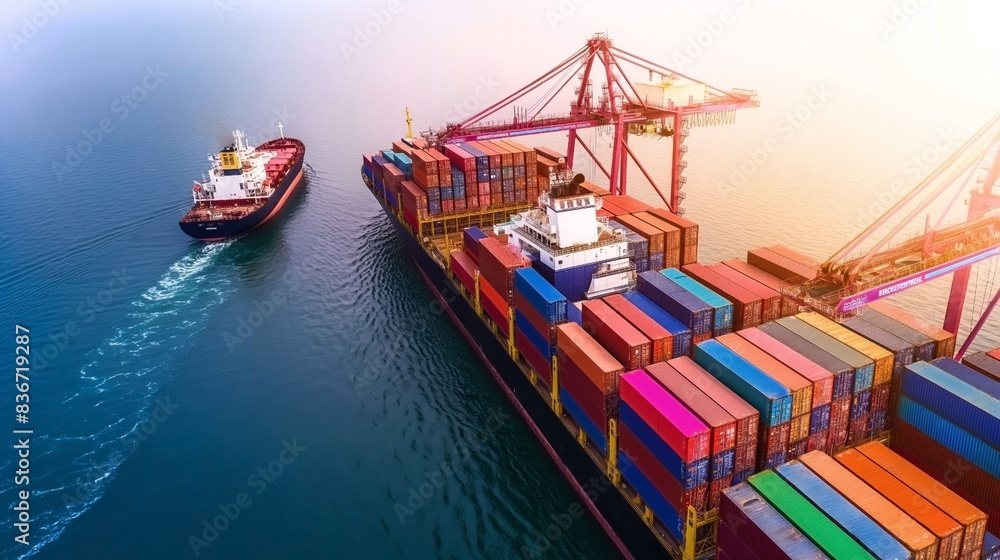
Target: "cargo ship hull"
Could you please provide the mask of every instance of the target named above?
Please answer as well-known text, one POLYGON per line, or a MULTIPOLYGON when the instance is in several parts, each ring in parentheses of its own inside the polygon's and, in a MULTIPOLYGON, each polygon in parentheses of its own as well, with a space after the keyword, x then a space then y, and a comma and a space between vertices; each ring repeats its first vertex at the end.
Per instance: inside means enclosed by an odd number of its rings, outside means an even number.
POLYGON ((248 200, 222 201, 215 203, 214 210, 222 211, 222 219, 211 219, 204 208, 195 208, 178 223, 184 233, 198 240, 208 242, 224 240, 249 231, 266 223, 279 214, 297 190, 302 181, 304 154, 304 146, 301 142, 291 139, 272 140, 262 145, 258 149, 265 150, 274 145, 295 150, 291 166, 287 170, 283 170, 277 186, 272 193, 262 205, 257 206, 248 200), (226 214, 227 210, 242 209, 251 204, 256 207, 241 217, 232 217, 226 214))
MULTIPOLYGON (((578 495, 582 504, 591 512, 625 558, 646 559, 663 559, 666 555, 665 550, 625 495, 617 490, 602 468, 592 459, 511 356, 443 269, 376 194, 376 198, 428 286, 496 381, 503 392, 578 495)), ((542 554, 547 547, 544 538, 545 527, 539 527, 537 533, 525 535, 523 545, 542 554)))

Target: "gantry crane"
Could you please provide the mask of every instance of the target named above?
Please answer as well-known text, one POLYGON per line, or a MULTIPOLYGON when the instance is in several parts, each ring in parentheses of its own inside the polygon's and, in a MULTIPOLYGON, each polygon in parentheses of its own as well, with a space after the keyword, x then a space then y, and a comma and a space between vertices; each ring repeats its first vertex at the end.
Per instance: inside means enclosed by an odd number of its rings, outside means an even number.
POLYGON ((588 40, 586 45, 528 85, 459 123, 450 123, 436 131, 429 131, 423 135, 433 145, 502 138, 562 131, 568 132, 567 165, 572 168, 577 144, 587 153, 609 180, 609 190, 614 194, 626 194, 628 158, 632 160, 672 212, 683 213, 680 204, 684 197, 682 188, 686 181, 682 174, 687 163, 682 159, 688 148, 683 143, 689 127, 731 123, 737 109, 760 106, 756 91, 738 89, 724 91, 615 47, 605 34, 597 34, 588 40), (665 194, 628 145, 629 134, 672 136, 671 167, 669 196, 665 194), (577 130, 601 126, 611 126, 614 131, 609 171, 578 134, 577 130), (576 76, 580 79, 568 113, 557 114, 542 113, 576 76), (516 109, 512 104, 529 102, 534 93, 547 84, 549 88, 527 109, 516 109), (496 121, 485 121, 507 107, 515 108, 513 118, 496 121), (603 68, 601 95, 594 100, 593 77, 602 73, 596 64, 603 68), (628 71, 648 73, 649 82, 636 82, 628 71))
MULTIPOLYGON (((868 303, 954 273, 944 325, 946 330, 957 334, 962 316, 972 265, 1000 255, 1000 192, 995 192, 1000 174, 1000 113, 998 113, 909 193, 855 238, 820 265, 819 276, 815 279, 790 288, 788 294, 801 303, 835 318, 855 313, 868 303), (967 193, 969 209, 966 218, 946 224, 946 218, 956 202, 967 193), (922 232, 905 236, 904 231, 918 224, 924 220, 922 232), (933 224, 929 210, 939 214, 933 224)), ((1000 299, 999 290, 984 311, 957 355, 961 357, 979 332, 1000 299)))

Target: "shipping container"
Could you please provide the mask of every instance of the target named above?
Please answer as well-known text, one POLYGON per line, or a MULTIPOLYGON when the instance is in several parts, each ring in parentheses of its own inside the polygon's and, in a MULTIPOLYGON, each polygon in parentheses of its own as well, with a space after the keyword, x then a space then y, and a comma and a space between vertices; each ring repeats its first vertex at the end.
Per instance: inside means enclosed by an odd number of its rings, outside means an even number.
POLYGON ((628 214, 616 215, 615 221, 621 224, 646 239, 648 244, 648 249, 650 256, 657 254, 663 254, 665 249, 664 244, 664 232, 640 219, 628 214))
POLYGON ((517 269, 529 266, 530 262, 527 258, 521 255, 519 249, 501 242, 495 238, 485 238, 479 241, 479 262, 481 274, 505 299, 509 303, 513 301, 513 294, 514 274, 517 269))
POLYGON ((529 267, 520 269, 515 272, 514 286, 515 291, 523 294, 528 303, 549 323, 555 324, 566 321, 567 299, 550 284, 535 270, 529 267))
POLYGON ((662 208, 655 208, 647 212, 673 225, 681 230, 681 264, 684 265, 698 262, 699 225, 688 219, 680 216, 662 208))
POLYGON ((563 323, 557 327, 557 343, 560 354, 573 361, 582 372, 597 387, 601 388, 603 393, 615 393, 618 389, 618 379, 624 371, 624 366, 619 362, 579 325, 575 323, 563 323))
POLYGON ((660 307, 650 299, 638 292, 630 292, 623 294, 624 298, 633 304, 671 334, 673 345, 671 355, 675 357, 690 355, 692 345, 691 341, 692 337, 691 330, 672 315, 660 307))
POLYGON ((682 540, 684 532, 684 518, 678 515, 666 500, 653 485, 624 454, 619 454, 619 471, 623 477, 635 490, 646 505, 653 511, 656 516, 678 542, 682 540))
POLYGON ((494 323, 500 332, 505 338, 510 336, 511 330, 512 315, 510 312, 510 307, 504 297, 487 281, 483 279, 481 274, 480 279, 480 302, 484 311, 494 323))
POLYGON ((759 328, 744 329, 736 333, 769 354, 813 384, 811 409, 815 409, 829 404, 833 397, 833 384, 834 378, 832 373, 788 346, 767 334, 759 328))
POLYGON ((935 357, 953 356, 955 352, 955 335, 933 324, 914 316, 883 300, 876 300, 868 304, 865 314, 871 309, 921 332, 936 342, 936 348, 935 357))
POLYGON ((779 246, 772 246, 748 251, 747 258, 748 263, 784 281, 814 280, 818 274, 818 263, 804 256, 790 257, 794 253, 779 246), (782 254, 787 252, 791 254, 782 254))
POLYGON ((675 478, 684 489, 694 489, 706 485, 709 481, 709 461, 708 457, 689 463, 685 462, 683 458, 644 420, 639 415, 627 401, 623 400, 619 404, 619 420, 621 428, 626 428, 652 453, 671 476, 675 478))
POLYGON ((814 326, 809 324, 799 317, 800 316, 781 318, 777 323, 800 336, 851 366, 854 371, 854 385, 851 392, 857 393, 871 388, 874 375, 875 364, 871 359, 814 326))
MULTIPOLYGON (((811 413, 813 400, 813 384, 780 361, 738 334, 733 333, 717 338, 719 342, 731 349, 772 379, 788 390, 792 397, 791 418, 804 416, 808 417, 811 413)), ((807 437, 809 433, 807 418, 804 432, 797 437, 793 434, 791 441, 798 441, 807 437)))
POLYGON ((589 439, 602 453, 607 453, 607 449, 606 438, 597 425, 587 417, 579 406, 564 388, 560 388, 559 392, 564 411, 567 415, 574 419, 589 439))
POLYGON ((914 345, 894 334, 870 323, 864 321, 857 317, 853 317, 844 320, 842 324, 846 327, 892 353, 894 366, 892 372, 892 380, 897 380, 902 373, 903 367, 917 360, 918 349, 914 345))
POLYGON ((711 333, 714 309, 709 305, 680 286, 659 272, 651 270, 638 275, 637 287, 638 291, 679 320, 686 326, 691 329, 693 337, 711 333))
POLYGON ((477 263, 479 262, 479 242, 488 237, 486 233, 482 231, 479 227, 475 226, 463 229, 463 242, 465 253, 477 263))
POLYGON ((633 260, 648 259, 649 255, 649 244, 647 239, 636 233, 623 225, 612 219, 608 224, 612 229, 622 229, 629 243, 629 250, 632 252, 633 260))
POLYGON ((821 551, 783 515, 771 506, 765 498, 759 494, 748 484, 739 484, 727 489, 720 504, 717 542, 719 558, 725 555, 732 560, 828 560, 828 556, 821 551))
POLYGON ((955 423, 912 400, 904 394, 899 397, 897 413, 898 418, 924 433, 958 455, 974 464, 996 478, 1000 478, 1000 450, 992 446, 959 427, 955 423))
POLYGON ((693 294, 713 308, 713 324, 712 331, 713 337, 732 332, 733 327, 733 304, 717 293, 675 268, 669 268, 660 272, 665 276, 693 294))
POLYGON ((760 412, 761 434, 765 428, 789 422, 791 418, 792 397, 788 389, 775 381, 745 359, 716 340, 708 340, 695 346, 693 359, 696 363, 725 384, 760 412))
MULTIPOLYGON (((988 533, 981 552, 981 560, 1000 560, 1000 538, 988 533)), ((972 557, 973 560, 977 557, 972 557)))
POLYGON ((621 400, 629 405, 678 455, 687 465, 708 457, 710 448, 710 433, 708 427, 644 371, 636 370, 621 375, 621 400))
POLYGON ((651 346, 650 363, 662 362, 673 357, 673 337, 671 333, 620 294, 616 294, 602 299, 606 304, 625 319, 634 327, 650 340, 651 346))
POLYGON ((793 315, 799 311, 798 304, 791 298, 785 295, 785 290, 790 289, 790 284, 766 272, 755 267, 744 261, 737 259, 733 259, 722 262, 722 264, 745 276, 754 280, 783 295, 781 299, 781 316, 793 315))
POLYGON ((905 547, 884 529, 835 490, 799 461, 793 461, 775 468, 776 473, 851 536, 874 557, 883 560, 892 560, 910 558, 911 554, 905 547))
POLYGON ((566 156, 558 151, 545 147, 535 146, 534 150, 537 154, 551 160, 555 161, 560 164, 565 162, 566 156))
POLYGON ((798 459, 828 484, 835 489, 855 506, 875 521, 911 552, 915 560, 934 560, 939 540, 925 528, 831 457, 819 452, 809 452, 798 459))
POLYGON ((683 272, 727 299, 733 306, 733 330, 739 330, 756 326, 762 323, 763 300, 750 291, 698 263, 693 263, 682 268, 683 272))
POLYGON ((815 312, 800 313, 796 317, 822 331, 870 359, 874 365, 872 386, 891 382, 894 366, 894 357, 891 352, 854 332, 815 312))
POLYGON ((752 293, 761 300, 761 323, 774 321, 782 316, 782 297, 780 293, 749 277, 721 263, 706 267, 716 274, 738 285, 752 293))
POLYGON ((566 391, 581 410, 598 428, 602 435, 607 435, 608 420, 619 416, 619 403, 617 395, 606 392, 593 384, 572 360, 566 359, 560 361, 558 383, 560 388, 566 391))
POLYGON ((670 474, 649 449, 644 446, 628 427, 623 425, 619 435, 619 447, 620 455, 624 455, 643 475, 669 504, 675 515, 679 516, 681 512, 686 512, 689 506, 701 511, 706 510, 707 498, 707 485, 702 485, 691 488, 685 488, 677 478, 670 474))
POLYGON ((975 554, 982 549, 987 519, 986 514, 908 461, 879 442, 869 442, 855 449, 884 469, 963 526, 963 535, 961 549, 961 555, 975 554))
POLYGON ((786 481, 773 471, 766 471, 748 478, 749 484, 832 559, 837 560, 854 560, 875 559, 872 555, 824 513, 808 500, 786 481))
POLYGON ((475 278, 478 274, 478 268, 470 257, 461 251, 455 250, 450 253, 449 264, 450 269, 466 290, 471 294, 475 294, 475 278))
POLYGON ((1000 381, 1000 362, 998 362, 991 357, 983 353, 975 353, 963 357, 962 363, 967 366, 994 380, 1000 381))
POLYGON ((938 358, 931 361, 930 363, 957 378, 987 394, 1000 399, 1000 381, 994 379, 988 376, 984 375, 979 371, 957 362, 952 358, 938 358))
POLYGON ((857 316, 851 319, 865 322, 892 334, 916 348, 916 353, 913 361, 921 360, 929 361, 935 358, 937 342, 927 335, 909 326, 866 306, 857 316))
POLYGON ((830 402, 850 397, 854 386, 854 370, 852 366, 778 323, 774 322, 759 326, 759 330, 797 352, 831 373, 833 377, 833 389, 830 402))
POLYGON ((1000 399, 986 393, 927 362, 917 362, 906 367, 901 386, 901 393, 916 402, 947 419, 973 436, 996 448, 1000 448, 1000 399))
POLYGON ((630 214, 643 211, 651 210, 652 206, 642 202, 628 195, 610 195, 603 198, 603 200, 606 200, 625 210, 630 214))
MULTIPOLYGON (((635 213, 632 216, 656 228, 664 233, 664 249, 682 249, 681 229, 656 215, 644 211, 635 213)), ((680 267, 682 263, 676 263, 674 267, 680 267)))
POLYGON ((592 300, 584 302, 582 307, 584 328, 610 352, 619 361, 628 369, 639 369, 649 364, 651 355, 651 341, 602 300, 592 300))

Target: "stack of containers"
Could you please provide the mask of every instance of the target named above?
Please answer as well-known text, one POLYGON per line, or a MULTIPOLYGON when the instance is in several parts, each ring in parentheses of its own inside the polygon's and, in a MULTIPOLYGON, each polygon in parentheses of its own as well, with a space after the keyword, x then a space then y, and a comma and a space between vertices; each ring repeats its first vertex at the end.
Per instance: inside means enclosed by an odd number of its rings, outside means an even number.
POLYGON ((962 525, 943 512, 939 508, 860 452, 853 448, 834 455, 837 461, 895 505, 905 512, 938 538, 937 560, 955 560, 960 557, 964 530, 962 525))
POLYGON ((383 167, 387 162, 381 154, 372 155, 372 179, 376 190, 384 196, 383 167))
POLYGON ((750 477, 748 483, 777 510, 833 560, 876 560, 873 556, 846 532, 785 480, 773 471, 769 470, 750 477))
POLYGON ((802 456, 799 460, 821 479, 889 533, 906 548, 914 560, 935 560, 938 543, 937 538, 903 511, 876 491, 831 457, 815 450, 802 456))
POLYGON ((401 184, 400 195, 403 209, 404 219, 414 230, 418 230, 419 226, 419 221, 426 219, 429 215, 427 197, 426 193, 419 188, 413 181, 403 181, 401 184))
MULTIPOLYGON (((739 331, 739 335, 778 360, 812 383, 812 399, 809 423, 809 433, 807 451, 818 450, 826 452, 829 446, 829 435, 830 417, 834 380, 833 374, 781 342, 756 328, 739 331)), ((797 450, 792 455, 797 456, 803 454, 797 450)))
POLYGON ((756 280, 742 274, 722 263, 708 266, 707 268, 716 274, 740 286, 753 294, 761 300, 761 323, 769 322, 782 317, 782 298, 781 293, 772 289, 756 280))
POLYGON ((717 337, 732 332, 733 328, 733 304, 712 290, 675 268, 669 268, 662 271, 662 274, 693 294, 713 308, 713 320, 712 335, 717 337))
POLYGON ((680 228, 670 223, 656 215, 648 212, 639 212, 633 215, 639 219, 644 221, 664 232, 664 263, 662 268, 679 268, 682 264, 681 256, 682 254, 682 233, 680 228))
POLYGON ((831 373, 833 380, 833 389, 831 398, 829 433, 825 450, 817 444, 815 449, 826 452, 844 447, 847 441, 854 381, 854 371, 851 366, 776 322, 761 325, 759 328, 763 333, 777 340, 831 373))
POLYGON ((621 224, 646 239, 648 246, 649 270, 662 270, 664 267, 664 232, 649 224, 631 215, 622 215, 616 216, 615 221, 621 224))
MULTIPOLYGON (((722 264, 746 277, 751 279, 783 295, 786 289, 790 289, 790 284, 782 280, 739 259, 733 259, 722 262, 722 264)), ((781 295, 781 316, 793 315, 798 312, 798 306, 796 302, 788 296, 781 295)))
POLYGON ((362 170, 363 174, 368 180, 373 182, 372 158, 372 154, 363 154, 363 163, 362 170))
POLYGON ((575 420, 598 449, 607 454, 607 430, 609 418, 617 417, 619 400, 619 380, 624 370, 623 366, 581 327, 572 321, 556 326, 559 376, 558 382, 560 399, 569 415, 575 420))
POLYGON ((909 551, 895 538, 800 462, 793 461, 774 469, 777 474, 850 535, 873 556, 881 560, 903 559, 911 557, 909 551))
POLYGON ((813 384, 777 359, 737 334, 731 333, 716 339, 721 343, 754 366, 759 370, 788 390, 792 398, 791 417, 788 426, 789 433, 786 460, 794 459, 807 451, 810 433, 810 423, 813 399, 813 384))
POLYGON ((826 560, 830 558, 825 554, 748 484, 739 484, 726 490, 721 499, 717 532, 716 560, 826 560))
POLYGON ((847 445, 854 445, 864 440, 868 432, 871 408, 871 391, 875 365, 872 360, 824 332, 807 323, 796 316, 781 319, 776 322, 846 363, 852 367, 854 384, 851 391, 850 419, 848 429, 847 445))
POLYGON ((673 357, 683 356, 689 356, 691 351, 691 330, 673 316, 658 306, 650 299, 638 292, 627 292, 622 296, 671 334, 672 346, 670 353, 673 357))
POLYGON ((980 352, 968 355, 963 358, 963 364, 995 380, 1000 381, 1000 360, 989 354, 980 352))
POLYGON ((672 213, 662 208, 655 208, 647 211, 652 215, 680 229, 681 233, 680 265, 692 264, 698 261, 698 252, 699 226, 692 221, 672 213))
POLYGON ((692 339, 692 348, 695 343, 712 338, 712 328, 713 308, 659 272, 653 271, 648 271, 638 275, 637 287, 639 292, 677 319, 691 331, 692 339))
POLYGON ((733 391, 694 362, 691 358, 685 356, 671 360, 667 363, 682 376, 697 387, 735 419, 736 425, 734 448, 734 474, 732 484, 742 482, 756 471, 756 461, 760 420, 760 413, 733 391))
POLYGON ((907 313, 883 300, 877 300, 869 303, 862 317, 867 318, 871 312, 883 315, 920 332, 934 340, 936 345, 934 358, 949 357, 955 355, 955 335, 935 325, 907 313))
POLYGON ((500 159, 499 175, 501 190, 503 197, 504 203, 510 204, 521 202, 518 198, 523 194, 515 188, 514 176, 513 152, 506 147, 502 142, 496 141, 480 141, 479 143, 499 155, 500 159))
POLYGON ((413 177, 413 172, 412 160, 408 154, 397 151, 395 149, 391 152, 392 156, 392 162, 405 174, 405 180, 408 180, 412 181, 413 177))
POLYGON ((934 339, 918 330, 869 308, 865 308, 857 315, 851 319, 869 324, 902 339, 915 348, 915 353, 913 361, 929 361, 935 359, 938 343, 934 339))
MULTIPOLYGON (((479 208, 486 208, 491 206, 490 189, 491 191, 490 172, 490 159, 489 155, 477 149, 471 144, 461 144, 462 151, 474 158, 475 162, 474 174, 471 181, 467 171, 466 179, 467 191, 470 185, 476 184, 479 198, 479 208)), ((471 192, 467 193, 471 196, 471 192)))
POLYGON ((389 204, 394 209, 398 209, 401 185, 405 178, 404 173, 395 165, 391 163, 387 163, 383 166, 382 173, 383 177, 384 193, 389 204))
POLYGON ((763 300, 751 291, 706 267, 698 263, 683 266, 683 272, 724 297, 733 305, 733 330, 739 330, 756 326, 762 323, 763 311, 763 300))
POLYGON ((413 170, 413 182, 419 186, 426 194, 427 199, 428 215, 433 216, 440 215, 443 211, 440 178, 436 161, 428 152, 421 150, 412 150, 413 170))
POLYGON ((873 362, 874 367, 872 379, 870 413, 866 433, 861 437, 872 438, 884 432, 888 426, 889 405, 895 362, 895 355, 877 344, 814 312, 797 315, 800 319, 857 351, 873 362))
POLYGON ((618 460, 621 474, 633 487, 662 523, 678 541, 683 541, 685 517, 688 505, 703 512, 707 503, 708 459, 710 447, 710 429, 645 371, 637 370, 621 375, 621 392, 618 460))
POLYGON ((514 274, 517 269, 530 266, 530 260, 518 254, 519 250, 511 246, 500 243, 497 239, 488 237, 479 241, 478 248, 479 265, 481 273, 480 284, 480 300, 482 307, 506 337, 510 336, 509 316, 514 294, 514 274))
POLYGON ((726 385, 760 412, 760 418, 756 467, 759 471, 785 462, 789 445, 790 425, 792 405, 792 396, 789 390, 760 370, 738 354, 716 340, 709 340, 695 345, 694 354, 694 361, 703 368, 726 385))
POLYGON ((488 237, 488 235, 478 227, 474 226, 463 230, 463 246, 466 253, 478 266, 479 260, 479 243, 488 237))
MULTIPOLYGON (((465 184, 465 178, 463 170, 459 167, 452 164, 450 167, 450 172, 456 211, 462 211, 470 209, 467 197, 467 190, 465 184)), ((478 207, 478 197, 473 203, 478 207)))
POLYGON ((917 362, 905 367, 898 404, 893 449, 931 475, 951 486, 957 492, 989 515, 988 529, 996 534, 1000 528, 1000 418, 1000 385, 993 381, 949 360, 935 360, 935 363, 917 362))
POLYGON ((474 261, 463 251, 459 250, 455 250, 450 253, 449 264, 449 268, 455 276, 470 294, 475 294, 475 278, 479 271, 478 267, 474 261))
POLYGON ((986 514, 902 457, 878 442, 869 442, 854 449, 887 471, 963 526, 963 534, 959 557, 975 559, 983 548, 987 521, 986 514))
POLYGON ((477 178, 480 185, 482 186, 484 182, 488 185, 487 189, 490 194, 490 206, 503 206, 505 202, 501 181, 501 155, 492 148, 484 143, 476 142, 470 142, 462 146, 471 153, 477 152, 483 154, 486 158, 486 163, 484 166, 477 154, 477 178))
POLYGON ((461 174, 461 183, 465 189, 467 204, 468 209, 476 209, 480 208, 480 203, 476 170, 476 157, 462 148, 461 146, 449 144, 445 146, 444 150, 445 154, 449 159, 453 167, 453 184, 456 180, 455 171, 457 167, 457 172, 461 174))
POLYGON ((618 207, 626 211, 626 213, 632 214, 643 211, 652 210, 653 207, 634 198, 628 195, 610 195, 601 199, 613 204, 618 207))
POLYGON ((877 385, 873 386, 872 407, 871 435, 875 436, 884 430, 891 430, 896 402, 899 392, 899 383, 902 377, 902 369, 916 360, 918 349, 907 341, 879 327, 864 321, 857 317, 852 317, 843 321, 843 325, 853 331, 892 353, 893 357, 892 382, 886 387, 881 387, 877 385), (875 393, 888 389, 888 403, 883 403, 883 396, 875 393))
POLYGON ((629 249, 632 255, 632 259, 635 265, 637 274, 650 270, 649 247, 648 240, 639 234, 619 223, 613 220, 609 220, 609 227, 622 229, 625 233, 629 245, 629 249))
POLYGON ((717 508, 722 491, 730 486, 735 472, 736 419, 695 385, 671 366, 665 363, 656 363, 647 367, 646 372, 653 378, 709 428, 710 436, 708 483, 706 509, 717 508))
POLYGON ((673 351, 674 347, 673 335, 665 328, 619 293, 602 299, 606 304, 620 315, 647 338, 650 340, 651 346, 649 363, 654 363, 664 361, 674 357, 673 351))
POLYGON ((629 370, 639 369, 649 364, 652 353, 652 342, 636 328, 630 324, 627 320, 601 300, 584 301, 582 307, 583 327, 619 361, 629 370))
POLYGON ((819 267, 817 262, 779 245, 748 251, 747 262, 751 265, 785 281, 799 282, 805 280, 812 280, 817 277, 819 267))
POLYGON ((551 387, 552 379, 552 359, 556 354, 556 345, 557 341, 556 326, 567 321, 567 300, 536 271, 529 267, 516 270, 514 280, 515 342, 520 354, 545 383, 546 387, 551 387))

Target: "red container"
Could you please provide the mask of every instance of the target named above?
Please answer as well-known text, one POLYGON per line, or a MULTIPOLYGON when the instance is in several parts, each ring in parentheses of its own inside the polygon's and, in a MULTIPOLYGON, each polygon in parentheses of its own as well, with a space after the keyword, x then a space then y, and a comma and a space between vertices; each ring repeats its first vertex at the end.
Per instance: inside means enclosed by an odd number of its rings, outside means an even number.
POLYGON ((640 219, 628 214, 616 215, 615 221, 626 227, 647 240, 650 254, 652 255, 664 253, 664 232, 640 219))
POLYGON ((709 454, 716 455, 734 448, 736 443, 736 419, 696 386, 667 363, 656 363, 646 367, 647 373, 651 376, 672 395, 709 427, 711 440, 709 454))
POLYGON ((479 199, 478 195, 470 195, 466 198, 467 208, 470 210, 476 210, 480 208, 479 199))
POLYGON ((830 430, 824 430, 811 435, 808 441, 807 451, 819 451, 825 453, 829 453, 829 446, 830 430))
POLYGON ((545 147, 540 147, 536 146, 534 150, 538 156, 546 158, 554 161, 565 160, 565 155, 555 150, 545 147))
MULTIPOLYGON (((791 286, 788 283, 776 277, 745 262, 737 259, 733 259, 721 263, 728 267, 780 293, 791 286)), ((793 300, 783 295, 781 306, 781 315, 786 316, 798 313, 798 306, 793 300)))
POLYGON ((987 355, 995 360, 1000 361, 1000 349, 998 349, 987 352, 987 355))
MULTIPOLYGON (((762 441, 758 458, 766 460, 767 456, 787 451, 789 444, 789 438, 790 430, 789 423, 786 422, 781 424, 769 427, 762 431, 762 441)), ((758 470, 764 470, 763 464, 758 464, 758 470)))
MULTIPOLYGON (((417 184, 411 181, 402 181, 400 187, 400 196, 404 210, 409 212, 413 218, 425 219, 428 215, 427 210, 427 195, 417 184)), ((411 223, 416 230, 416 224, 411 223)))
POLYGON ((619 207, 612 202, 608 201, 606 197, 601 199, 601 208, 614 216, 623 215, 629 214, 625 210, 619 207))
POLYGON ((572 360, 592 383, 601 389, 604 394, 616 393, 618 389, 618 380, 625 368, 602 346, 581 327, 575 323, 562 323, 557 328, 557 344, 560 355, 572 360))
POLYGON ((890 394, 890 389, 891 383, 883 383, 872 388, 871 399, 871 408, 873 412, 878 411, 887 410, 890 394))
POLYGON ((481 274, 501 295, 505 296, 505 300, 509 303, 513 301, 513 283, 514 271, 519 268, 530 266, 530 260, 518 254, 519 250, 501 242, 494 238, 486 238, 480 241, 479 252, 481 274))
POLYGON ((491 204, 490 195, 488 194, 479 194, 479 206, 482 210, 488 208, 491 204))
POLYGON ((718 293, 733 304, 733 329, 738 330, 758 326, 762 321, 763 300, 746 289, 722 276, 715 273, 699 263, 694 263, 682 266, 682 271, 718 293))
POLYGON ((702 485, 686 491, 681 483, 669 473, 666 469, 657 459, 626 426, 622 425, 619 432, 619 443, 620 449, 636 466, 661 494, 676 512, 686 512, 689 505, 700 511, 705 511, 707 504, 708 485, 702 485))
POLYGON ((454 199, 449 199, 445 200, 442 200, 442 212, 446 213, 455 212, 455 203, 454 199))
POLYGON ((551 364, 534 346, 523 332, 519 328, 515 327, 515 345, 517 346, 519 353, 524 359, 533 371, 537 373, 539 378, 545 383, 546 387, 551 387, 552 380, 551 371, 551 364))
POLYGON ((698 335, 694 335, 692 339, 692 345, 711 339, 712 337, 712 332, 707 332, 698 335))
POLYGON ((458 145, 449 144, 444 147, 445 154, 451 162, 465 173, 466 179, 468 179, 470 172, 475 179, 476 169, 476 164, 475 157, 463 150, 458 145))
POLYGON ((584 328, 591 332, 600 343, 628 369, 639 369, 649 364, 651 355, 651 341, 625 319, 600 299, 583 302, 582 313, 584 328))
POLYGON ((786 256, 778 253, 770 248, 761 248, 754 250, 748 251, 747 258, 748 263, 784 281, 796 282, 815 279, 818 274, 818 267, 811 267, 786 256))
POLYGON ((478 184, 478 192, 480 196, 487 195, 491 194, 491 183, 488 181, 480 181, 476 184, 478 184))
POLYGON ((857 445, 867 440, 870 417, 870 413, 859 416, 851 420, 848 427, 847 445, 852 446, 857 445))
POLYGON ((485 313, 493 320, 497 327, 504 337, 508 337, 510 333, 509 314, 509 308, 506 303, 495 289, 486 281, 481 276, 480 283, 480 291, 481 295, 480 302, 485 313))
POLYGON ((606 304, 623 317, 651 341, 651 363, 660 362, 672 358, 673 344, 673 335, 620 294, 616 294, 602 299, 606 304))
POLYGON ((475 282, 474 277, 478 272, 478 268, 471 258, 461 250, 451 251, 449 265, 450 269, 469 293, 475 294, 475 282))
POLYGON ((762 331, 754 328, 740 331, 739 335, 774 357, 793 370, 805 379, 813 383, 811 408, 816 408, 831 402, 832 398, 834 377, 831 373, 762 331))
POLYGON ((721 500, 721 496, 724 491, 732 485, 733 476, 728 476, 713 481, 709 483, 707 499, 707 507, 709 510, 717 508, 721 500))
POLYGON ((405 154, 409 156, 413 153, 413 148, 408 145, 402 141, 393 141, 392 144, 392 151, 405 154))
POLYGON ((561 389, 565 390, 573 399, 595 426, 599 427, 602 435, 607 435, 607 422, 609 417, 617 417, 617 395, 611 394, 604 394, 595 386, 586 377, 572 361, 567 359, 560 366, 558 383, 561 389))
POLYGON ((681 230, 681 249, 682 251, 681 264, 692 264, 698 261, 698 246, 699 228, 697 224, 687 219, 672 213, 662 208, 655 208, 648 211, 652 214, 677 227, 681 230))
MULTIPOLYGON (((696 364, 691 358, 685 356, 672 359, 666 362, 684 377, 700 389, 710 398, 719 405, 735 419, 736 423, 735 444, 738 449, 748 446, 752 448, 748 453, 751 458, 756 456, 756 452, 759 424, 759 411, 745 401, 720 381, 696 364)), ((736 469, 737 473, 744 469, 736 469)))
POLYGON ((831 405, 829 450, 834 451, 838 450, 844 447, 848 438, 848 432, 850 420, 850 413, 851 397, 847 396, 841 399, 833 401, 831 405))
POLYGON ((782 306, 781 301, 782 297, 780 293, 751 278, 740 273, 724 264, 720 263, 706 267, 714 272, 738 284, 753 293, 762 300, 762 322, 769 322, 781 318, 781 310, 782 306))
POLYGON ((468 209, 465 198, 454 198, 454 204, 455 210, 459 212, 463 212, 468 209))
POLYGON ((557 340, 556 328, 558 324, 550 324, 524 297, 521 293, 515 290, 514 299, 514 306, 517 312, 521 313, 535 329, 539 333, 551 344, 555 344, 557 340))
POLYGON ((744 471, 749 470, 756 471, 757 455, 758 447, 761 443, 755 440, 752 444, 739 445, 736 450, 735 465, 735 472, 738 474, 744 471))
POLYGON ((679 249, 682 247, 681 238, 681 229, 655 215, 648 212, 638 212, 632 215, 632 216, 651 225, 664 233, 664 250, 679 249))
POLYGON ((607 200, 631 213, 653 210, 653 207, 634 198, 628 195, 610 195, 603 198, 603 200, 607 200))

